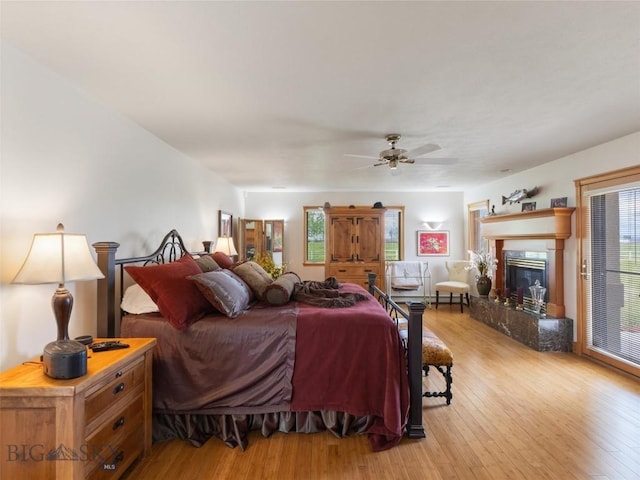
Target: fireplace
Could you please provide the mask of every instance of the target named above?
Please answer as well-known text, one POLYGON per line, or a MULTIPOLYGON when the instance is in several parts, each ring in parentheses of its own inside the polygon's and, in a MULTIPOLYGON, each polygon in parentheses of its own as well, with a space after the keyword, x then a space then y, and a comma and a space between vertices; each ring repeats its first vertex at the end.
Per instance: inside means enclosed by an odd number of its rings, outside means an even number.
MULTIPOLYGON (((511 299, 515 302, 518 288, 523 288, 524 304, 525 309, 529 310, 533 310, 533 303, 529 287, 534 285, 537 280, 542 287, 547 287, 549 283, 548 276, 548 256, 546 252, 525 251, 503 250, 503 272, 505 288, 509 290, 511 299)), ((549 300, 549 292, 546 291, 544 301, 546 304, 549 300)))
POLYGON ((512 338, 539 351, 571 351, 574 334, 572 320, 565 317, 564 294, 564 241, 571 237, 571 215, 575 209, 564 207, 489 216, 481 219, 483 237, 489 240, 489 246, 499 260, 499 267, 495 273, 494 288, 503 290, 509 287, 511 299, 516 299, 519 286, 523 289, 524 311, 513 308, 513 301, 509 305, 486 298, 472 297, 470 312, 472 317, 502 332, 512 338), (546 288, 545 297, 546 316, 532 314, 529 310, 533 308, 529 287, 537 281, 546 288))
POLYGON ((548 315, 557 318, 565 317, 564 294, 564 241, 571 237, 571 218, 574 208, 563 207, 489 216, 481 219, 483 237, 489 240, 490 248, 502 264, 495 273, 494 287, 503 290, 509 286, 511 295, 517 291, 518 282, 522 282, 524 298, 531 297, 525 282, 534 282, 539 275, 541 285, 546 288, 545 302, 548 315), (525 260, 533 260, 522 269, 513 271, 514 281, 506 278, 509 273, 506 263, 504 252, 512 252, 512 256, 525 260))

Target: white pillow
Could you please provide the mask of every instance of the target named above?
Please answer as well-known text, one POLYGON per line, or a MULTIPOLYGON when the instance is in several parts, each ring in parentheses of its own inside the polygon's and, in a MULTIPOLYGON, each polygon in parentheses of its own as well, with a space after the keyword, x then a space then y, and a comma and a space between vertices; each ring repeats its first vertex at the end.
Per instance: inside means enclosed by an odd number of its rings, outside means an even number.
POLYGON ((131 314, 138 314, 159 312, 158 308, 149 295, 137 284, 133 284, 126 289, 120 306, 122 310, 131 314))

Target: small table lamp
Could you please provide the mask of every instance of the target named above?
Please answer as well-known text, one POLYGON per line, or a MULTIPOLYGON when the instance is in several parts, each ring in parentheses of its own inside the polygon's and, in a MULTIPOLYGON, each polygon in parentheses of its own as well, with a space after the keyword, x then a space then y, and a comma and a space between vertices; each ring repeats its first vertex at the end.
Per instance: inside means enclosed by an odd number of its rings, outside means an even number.
POLYGON ((232 237, 228 237, 218 237, 215 245, 214 252, 221 252, 231 257, 232 256, 238 255, 232 237))
POLYGON ((73 297, 65 287, 66 282, 80 281, 105 278, 92 256, 85 235, 65 233, 63 225, 58 223, 57 232, 51 233, 34 234, 32 244, 26 259, 12 283, 17 284, 59 284, 52 298, 52 305, 57 325, 57 340, 46 345, 43 356, 44 373, 53 378, 74 378, 86 374, 87 362, 86 348, 82 343, 69 339, 68 326, 73 304, 73 297))

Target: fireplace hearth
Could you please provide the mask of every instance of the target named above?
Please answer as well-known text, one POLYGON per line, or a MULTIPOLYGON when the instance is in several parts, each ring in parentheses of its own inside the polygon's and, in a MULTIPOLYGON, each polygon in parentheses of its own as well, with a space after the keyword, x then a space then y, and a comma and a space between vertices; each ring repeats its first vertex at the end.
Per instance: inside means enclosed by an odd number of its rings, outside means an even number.
POLYGON ((471 297, 470 312, 471 317, 493 328, 507 336, 535 350, 542 352, 546 351, 555 352, 572 352, 573 323, 571 319, 565 318, 548 318, 525 311, 518 311, 514 308, 507 307, 502 303, 497 303, 487 298, 479 297, 471 297))

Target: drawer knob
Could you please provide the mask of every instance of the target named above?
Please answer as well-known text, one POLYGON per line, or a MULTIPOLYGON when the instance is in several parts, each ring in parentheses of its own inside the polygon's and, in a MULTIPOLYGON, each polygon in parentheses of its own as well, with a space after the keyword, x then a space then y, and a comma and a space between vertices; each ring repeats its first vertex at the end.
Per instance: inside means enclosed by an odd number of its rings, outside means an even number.
POLYGON ((122 371, 118 371, 117 373, 116 371, 115 378, 119 378, 123 375, 122 371))
POLYGON ((119 383, 113 390, 113 394, 115 395, 121 392, 125 389, 125 384, 123 383, 119 383))
POLYGON ((115 422, 114 423, 112 428, 114 431, 116 430, 125 424, 125 420, 124 416, 122 416, 115 422))

